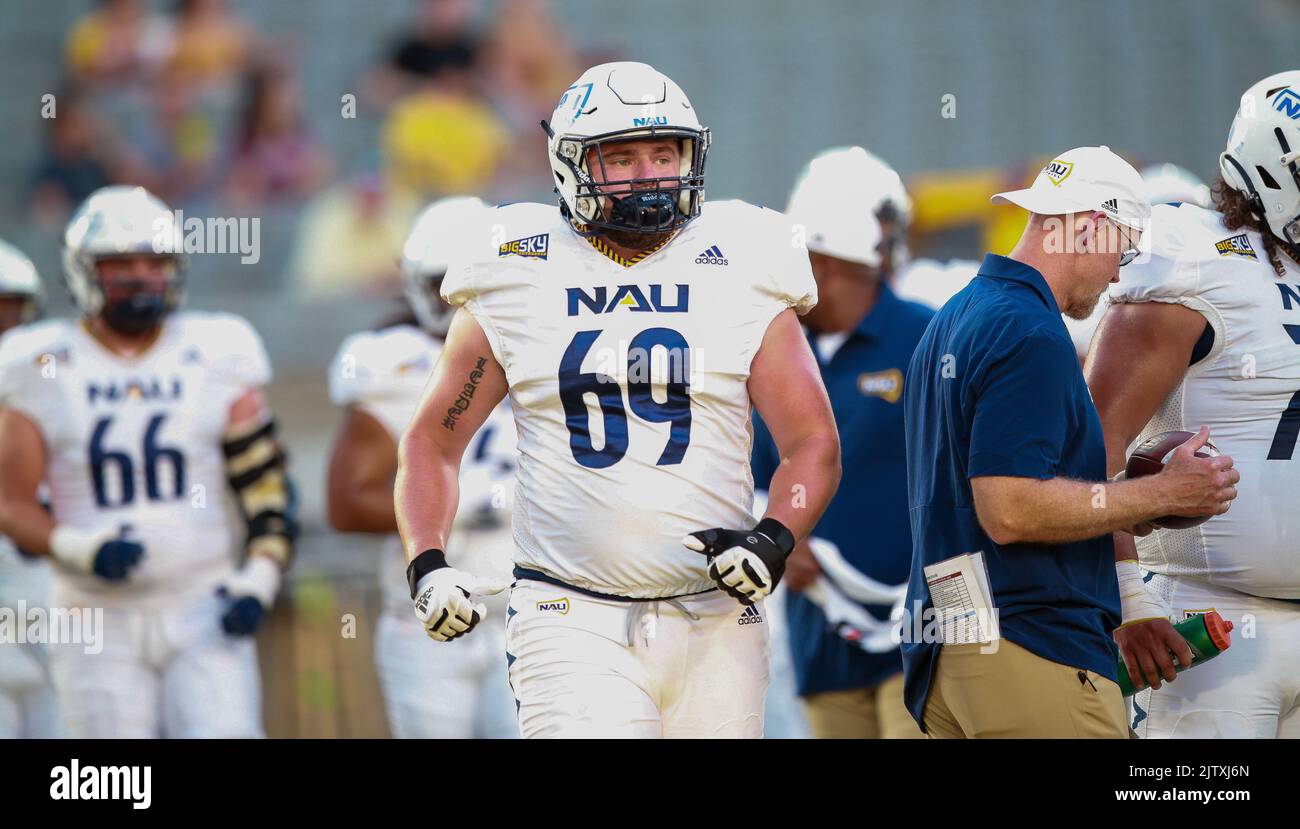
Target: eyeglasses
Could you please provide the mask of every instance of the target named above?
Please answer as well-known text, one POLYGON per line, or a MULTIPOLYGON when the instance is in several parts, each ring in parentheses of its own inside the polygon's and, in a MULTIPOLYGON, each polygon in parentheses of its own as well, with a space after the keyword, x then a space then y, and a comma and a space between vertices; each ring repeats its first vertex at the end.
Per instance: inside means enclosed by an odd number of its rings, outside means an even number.
POLYGON ((1124 225, 1110 219, 1120 233, 1124 241, 1124 245, 1119 262, 1119 267, 1123 267, 1135 260, 1139 254, 1138 245, 1133 242, 1124 225))

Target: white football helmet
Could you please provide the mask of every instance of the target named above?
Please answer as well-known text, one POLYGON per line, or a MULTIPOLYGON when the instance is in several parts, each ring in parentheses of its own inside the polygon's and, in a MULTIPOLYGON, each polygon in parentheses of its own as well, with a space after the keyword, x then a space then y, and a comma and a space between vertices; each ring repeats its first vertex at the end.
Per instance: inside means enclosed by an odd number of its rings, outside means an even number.
POLYGON ((592 66, 564 92, 549 122, 541 122, 548 135, 548 154, 563 212, 579 232, 590 235, 597 228, 655 233, 676 229, 699 215, 704 199, 704 166, 711 133, 702 125, 684 92, 672 80, 645 63, 617 62, 592 66), (588 167, 588 150, 597 149, 597 164, 603 168, 603 145, 611 142, 662 137, 678 140, 681 156, 679 175, 672 177, 627 180, 613 184, 596 184, 588 167))
POLYGON ((406 298, 421 327, 437 337, 445 336, 455 310, 440 299, 440 286, 458 246, 464 242, 464 227, 487 206, 480 198, 468 196, 454 196, 438 200, 426 207, 416 220, 404 245, 401 263, 406 298))
MULTIPOLYGON (((860 194, 878 188, 882 178, 877 161, 860 146, 822 152, 806 165, 792 190, 786 209, 788 217, 805 228, 807 248, 811 251, 874 267, 881 265, 882 228, 875 209, 861 210, 860 194)), ((890 170, 894 181, 898 180, 897 174, 890 170)))
MULTIPOLYGON (((821 189, 833 189, 828 183, 838 177, 842 178, 838 200, 850 199, 853 204, 863 204, 877 217, 883 237, 881 244, 884 250, 891 253, 892 268, 896 269, 908 260, 906 238, 912 215, 912 203, 900 175, 884 160, 860 146, 830 148, 818 154, 801 171, 791 198, 791 210, 795 203, 795 196, 807 180, 826 182, 821 189)), ((845 210, 853 210, 846 203, 845 210)))
POLYGON ((75 211, 65 231, 63 261, 66 280, 74 301, 85 317, 107 312, 129 329, 139 330, 157 322, 163 315, 179 306, 183 299, 183 238, 173 213, 165 204, 142 187, 115 185, 96 190, 75 211), (102 258, 132 254, 152 255, 171 259, 175 265, 173 275, 164 293, 159 295, 143 292, 106 309, 105 296, 96 269, 96 262, 102 258))
POLYGON ((1206 184, 1188 170, 1171 163, 1149 165, 1139 172, 1146 186, 1149 201, 1154 205, 1176 202, 1190 203, 1205 208, 1211 207, 1210 189, 1206 184))
POLYGON ((1220 155, 1220 169, 1226 184, 1246 196, 1253 212, 1268 225, 1274 236, 1291 246, 1300 245, 1300 90, 1300 69, 1272 75, 1255 84, 1243 94, 1239 108, 1232 124, 1225 151, 1220 155))
POLYGON ((42 287, 39 275, 32 261, 18 249, 0 239, 0 297, 21 297, 27 300, 23 307, 22 322, 29 322, 35 318, 39 302, 42 296, 42 287))

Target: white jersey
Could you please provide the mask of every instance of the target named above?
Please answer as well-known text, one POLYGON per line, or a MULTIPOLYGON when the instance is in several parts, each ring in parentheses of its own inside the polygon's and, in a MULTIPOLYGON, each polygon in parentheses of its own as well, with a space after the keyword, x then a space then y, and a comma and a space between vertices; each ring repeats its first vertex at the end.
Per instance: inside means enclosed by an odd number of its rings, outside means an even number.
MULTIPOLYGON (((553 205, 517 204, 488 211, 482 239, 469 238, 467 260, 450 268, 442 286, 443 297, 475 315, 507 377, 519 435, 519 465, 514 530, 519 565, 578 587, 609 595, 639 598, 664 597, 711 590, 704 557, 681 546, 684 534, 711 527, 752 527, 750 365, 772 319, 789 307, 803 314, 816 303, 816 289, 800 234, 783 215, 736 201, 711 202, 664 246, 630 267, 615 261, 572 230, 553 205)), ((444 421, 453 428, 459 412, 453 406, 444 421)))
MULTIPOLYGON (((466 451, 461 467, 459 508, 446 546, 450 564, 496 583, 509 583, 514 551, 510 531, 510 508, 513 500, 516 434, 508 403, 502 402, 480 429, 466 451)), ((442 343, 414 325, 399 325, 376 331, 359 332, 345 340, 335 358, 329 380, 331 398, 335 405, 355 408, 375 418, 397 443, 416 410, 427 381, 441 351, 442 343)), ((399 536, 395 533, 385 539, 381 560, 381 587, 385 609, 407 618, 411 613, 411 601, 405 575, 406 563, 399 536)))
POLYGON ((1196 431, 1202 424, 1210 426, 1212 443, 1233 458, 1241 477, 1238 496, 1227 513, 1189 530, 1159 530, 1136 541, 1142 567, 1167 575, 1193 577, 1256 596, 1300 599, 1300 512, 1295 505, 1300 486, 1300 459, 1296 446, 1300 427, 1300 268, 1286 260, 1286 275, 1279 280, 1267 259, 1260 236, 1252 231, 1227 231, 1217 212, 1187 204, 1154 206, 1151 222, 1152 255, 1121 270, 1121 281, 1112 288, 1111 302, 1175 302, 1200 313, 1214 330, 1214 343, 1207 356, 1190 368, 1138 438, 1168 430, 1196 431))
POLYGON ((49 496, 55 522, 86 530, 107 526, 127 527, 128 537, 143 543, 145 556, 124 582, 110 583, 92 575, 72 572, 54 563, 56 599, 62 603, 135 606, 168 603, 188 594, 209 591, 233 568, 233 548, 243 541, 243 527, 232 522, 222 444, 231 404, 248 390, 267 384, 271 368, 259 337, 244 319, 227 314, 183 312, 167 316, 156 342, 136 358, 112 354, 76 320, 53 320, 10 331, 0 342, 0 404, 28 417, 40 430, 46 447, 49 496))

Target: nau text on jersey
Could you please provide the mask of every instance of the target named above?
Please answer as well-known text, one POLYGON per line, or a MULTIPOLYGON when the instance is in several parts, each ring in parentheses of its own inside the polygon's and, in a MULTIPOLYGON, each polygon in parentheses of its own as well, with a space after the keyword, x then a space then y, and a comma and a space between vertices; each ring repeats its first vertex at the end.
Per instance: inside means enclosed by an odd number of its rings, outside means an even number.
POLYGON ((91 380, 87 385, 87 401, 92 405, 99 402, 114 403, 131 400, 151 401, 164 400, 179 400, 182 395, 182 381, 178 375, 167 379, 155 377, 141 380, 132 379, 123 382, 113 381, 103 384, 91 380))
POLYGON ((538 258, 546 260, 548 256, 549 234, 544 233, 507 242, 502 244, 499 249, 499 257, 515 255, 527 258, 538 258))
POLYGON ((607 314, 622 306, 638 312, 687 312, 689 300, 689 285, 677 284, 674 304, 666 304, 662 285, 654 284, 648 286, 648 295, 637 285, 618 285, 611 298, 607 285, 593 288, 591 294, 581 288, 566 288, 568 316, 577 316, 581 306, 596 314, 607 314))

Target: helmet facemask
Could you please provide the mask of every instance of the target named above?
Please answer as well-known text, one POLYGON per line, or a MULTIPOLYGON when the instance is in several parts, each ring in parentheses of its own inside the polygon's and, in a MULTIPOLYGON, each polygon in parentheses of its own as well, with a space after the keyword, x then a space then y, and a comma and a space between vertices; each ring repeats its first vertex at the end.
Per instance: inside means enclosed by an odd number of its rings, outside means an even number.
MULTIPOLYGON (((679 127, 659 128, 652 127, 619 131, 585 138, 561 136, 556 143, 555 155, 574 181, 573 210, 562 197, 561 210, 582 235, 604 235, 621 244, 636 247, 674 232, 699 215, 704 199, 704 166, 710 137, 707 128, 697 130, 679 127), (681 158, 678 175, 609 181, 604 152, 609 145, 632 140, 676 140, 681 158), (588 163, 594 155, 594 165, 588 163)), ((550 134, 549 124, 542 122, 550 134)))
POLYGON ((110 288, 99 273, 97 261, 92 264, 95 280, 94 285, 99 297, 99 315, 112 330, 129 335, 138 335, 151 330, 160 324, 165 316, 178 308, 183 300, 184 291, 183 272, 175 256, 166 255, 157 257, 169 261, 173 273, 161 286, 150 280, 124 278, 115 280, 110 288))

